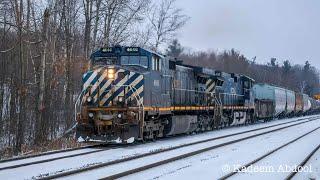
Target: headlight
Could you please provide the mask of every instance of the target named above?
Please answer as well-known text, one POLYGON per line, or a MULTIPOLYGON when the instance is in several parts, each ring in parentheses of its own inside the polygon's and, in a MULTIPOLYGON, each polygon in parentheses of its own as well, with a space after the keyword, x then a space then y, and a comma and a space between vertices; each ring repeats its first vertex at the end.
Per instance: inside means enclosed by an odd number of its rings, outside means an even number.
POLYGON ((122 114, 118 114, 117 116, 119 119, 122 118, 122 114))
POLYGON ((110 79, 114 79, 114 74, 108 74, 108 78, 110 79))
POLYGON ((114 69, 108 69, 108 73, 110 74, 114 74, 114 69))
POLYGON ((92 101, 92 97, 89 96, 87 99, 87 103, 88 101, 89 103, 92 101))
POLYGON ((121 104, 124 100, 124 97, 122 96, 118 96, 118 100, 121 104))
POLYGON ((113 69, 108 69, 107 73, 108 71, 108 78, 110 79, 114 79, 115 77, 115 70, 113 69))
POLYGON ((94 115, 93 113, 89 113, 88 115, 91 119, 92 117, 93 119, 94 115))

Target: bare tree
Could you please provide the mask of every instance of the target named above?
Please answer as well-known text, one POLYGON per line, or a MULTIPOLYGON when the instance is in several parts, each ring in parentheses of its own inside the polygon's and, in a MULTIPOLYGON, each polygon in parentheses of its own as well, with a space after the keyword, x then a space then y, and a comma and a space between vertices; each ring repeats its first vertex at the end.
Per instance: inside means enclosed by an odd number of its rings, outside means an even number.
POLYGON ((104 13, 103 44, 106 45, 111 45, 120 44, 126 42, 131 36, 133 31, 132 27, 136 24, 142 22, 144 13, 149 4, 149 0, 111 0, 103 3, 105 11, 104 9, 105 15, 104 13))
POLYGON ((96 43, 97 39, 98 29, 100 18, 100 9, 102 0, 96 0, 95 3, 96 1, 95 8, 96 6, 95 13, 95 18, 94 16, 95 20, 94 25, 93 34, 92 49, 95 49, 96 47, 96 43))
POLYGON ((44 100, 45 96, 45 89, 46 83, 45 85, 46 79, 45 75, 46 73, 46 61, 47 57, 48 45, 49 20, 50 16, 49 9, 45 9, 43 16, 42 37, 42 51, 40 67, 40 79, 39 88, 38 109, 38 114, 36 126, 38 127, 35 139, 36 142, 43 142, 46 138, 45 134, 47 127, 46 129, 45 116, 44 110, 45 108, 45 104, 44 100))
POLYGON ((149 14, 149 18, 148 18, 150 22, 152 31, 154 32, 153 36, 154 36, 153 42, 151 42, 151 46, 152 46, 154 50, 158 50, 158 49, 161 44, 169 42, 177 31, 178 30, 183 27, 189 18, 186 15, 182 14, 182 9, 176 8, 174 4, 176 0, 162 0, 159 4, 155 3, 151 9, 149 14))
POLYGON ((88 57, 89 50, 90 46, 90 42, 91 28, 92 22, 91 24, 93 17, 93 0, 83 0, 84 11, 85 19, 85 24, 84 41, 84 48, 85 56, 88 57))

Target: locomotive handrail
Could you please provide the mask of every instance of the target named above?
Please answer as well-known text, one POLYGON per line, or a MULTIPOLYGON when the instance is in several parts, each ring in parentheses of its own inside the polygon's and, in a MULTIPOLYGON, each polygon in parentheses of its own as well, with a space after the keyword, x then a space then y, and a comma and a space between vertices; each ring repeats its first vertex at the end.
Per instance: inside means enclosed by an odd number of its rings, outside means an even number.
POLYGON ((240 94, 224 93, 220 93, 219 94, 228 95, 241 96, 245 96, 240 94))
MULTIPOLYGON (((77 121, 77 105, 78 107, 80 103, 80 99, 81 100, 83 95, 85 91, 84 89, 79 95, 77 98, 76 102, 75 103, 75 107, 74 105, 75 109, 75 114, 74 117, 76 123, 77 121)), ((81 105, 79 110, 80 110, 81 113, 81 105)))
POLYGON ((212 92, 200 91, 188 89, 174 88, 174 90, 185 91, 195 92, 200 93, 208 94, 212 94, 212 92))

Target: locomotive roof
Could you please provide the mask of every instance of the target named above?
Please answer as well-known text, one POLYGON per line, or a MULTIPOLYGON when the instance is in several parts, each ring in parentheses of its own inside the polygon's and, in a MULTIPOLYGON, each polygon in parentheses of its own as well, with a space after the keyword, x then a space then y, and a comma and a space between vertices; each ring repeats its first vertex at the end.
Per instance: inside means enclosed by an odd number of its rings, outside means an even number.
POLYGON ((178 59, 166 56, 149 49, 139 47, 121 46, 115 46, 111 47, 103 47, 97 50, 91 54, 90 59, 92 60, 96 57, 107 57, 114 56, 119 53, 126 55, 143 55, 152 54, 157 56, 161 58, 169 58, 170 61, 174 61, 177 65, 192 68, 196 73, 204 75, 209 76, 219 77, 228 75, 233 74, 232 76, 236 75, 237 76, 244 77, 251 80, 252 81, 254 81, 254 79, 244 75, 232 73, 228 73, 220 71, 205 67, 190 65, 183 64, 183 61, 178 60, 178 59))
POLYGON ((159 58, 164 58, 164 56, 154 51, 147 49, 139 47, 129 46, 114 46, 112 47, 102 47, 91 54, 90 58, 91 60, 95 58, 96 57, 109 57, 117 55, 115 54, 129 55, 148 55, 152 54, 161 57, 159 58))
MULTIPOLYGON (((240 74, 231 73, 223 72, 224 71, 215 70, 211 68, 204 67, 191 65, 181 64, 178 65, 187 67, 192 68, 193 68, 196 73, 205 75, 213 77, 220 77, 228 75, 229 76, 236 76, 234 75, 238 76, 246 78, 254 82, 256 81, 252 78, 248 76, 240 74), (230 74, 234 74, 232 75, 230 74)), ((177 61, 176 59, 175 61, 177 61)))
POLYGON ((303 93, 297 92, 293 90, 287 88, 272 84, 266 83, 259 82, 261 83, 256 83, 256 85, 264 86, 268 86, 275 87, 281 89, 283 89, 287 91, 291 91, 299 94, 305 94, 303 93))

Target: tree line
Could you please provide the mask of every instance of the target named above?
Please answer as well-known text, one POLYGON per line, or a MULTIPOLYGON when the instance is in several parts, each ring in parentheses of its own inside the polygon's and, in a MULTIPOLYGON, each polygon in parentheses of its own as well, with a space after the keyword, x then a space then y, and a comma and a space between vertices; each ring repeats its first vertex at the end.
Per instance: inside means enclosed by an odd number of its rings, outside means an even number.
POLYGON ((0 108, 0 157, 6 154, 17 154, 27 151, 32 147, 40 147, 47 146, 50 141, 60 137, 74 125, 74 103, 81 90, 81 76, 88 66, 88 58, 91 52, 102 46, 122 45, 147 47, 156 51, 161 48, 165 47, 175 34, 186 22, 188 18, 175 4, 175 0, 85 0, 81 1, 73 0, 41 0, 37 1, 27 0, 0 0, 0 7, 0 108))
POLYGON ((312 97, 316 89, 319 89, 319 71, 313 66, 312 66, 308 60, 304 61, 302 59, 302 64, 294 64, 288 60, 281 61, 275 58, 270 59, 269 63, 265 64, 257 63, 256 57, 249 59, 239 52, 233 49, 220 52, 210 51, 204 51, 188 53, 184 51, 184 47, 179 43, 177 39, 174 39, 169 45, 166 51, 167 55, 175 57, 182 60, 187 64, 212 68, 218 70, 231 73, 236 73, 246 75, 253 78, 258 83, 268 83, 296 91, 296 92, 305 93, 312 97))

